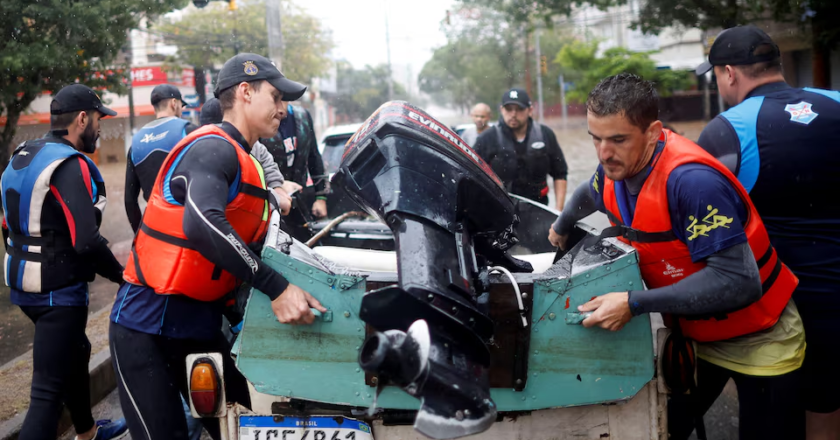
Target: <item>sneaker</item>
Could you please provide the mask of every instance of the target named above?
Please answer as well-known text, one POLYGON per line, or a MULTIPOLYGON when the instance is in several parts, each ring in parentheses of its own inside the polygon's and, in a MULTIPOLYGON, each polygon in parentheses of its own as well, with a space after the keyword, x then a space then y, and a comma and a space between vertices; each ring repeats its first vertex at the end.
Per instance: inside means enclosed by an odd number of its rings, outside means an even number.
MULTIPOLYGON (((122 418, 117 420, 100 420, 96 421, 96 432, 92 440, 115 440, 124 437, 128 432, 128 428, 125 419, 122 418)), ((75 440, 79 440, 77 436, 75 440)))

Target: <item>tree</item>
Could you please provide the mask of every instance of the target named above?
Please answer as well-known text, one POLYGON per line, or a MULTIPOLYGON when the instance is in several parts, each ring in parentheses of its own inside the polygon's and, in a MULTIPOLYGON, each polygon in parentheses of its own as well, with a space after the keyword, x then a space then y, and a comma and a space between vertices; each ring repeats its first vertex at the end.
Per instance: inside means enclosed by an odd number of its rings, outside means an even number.
MULTIPOLYGON (((268 40, 266 24, 266 6, 264 0, 256 0, 240 5, 236 11, 229 11, 227 4, 219 2, 210 3, 206 8, 194 11, 178 22, 173 19, 162 22, 157 29, 168 43, 178 46, 177 62, 188 64, 202 70, 224 62, 238 52, 268 54, 268 40)), ((285 46, 294 49, 285 51, 282 66, 283 73, 291 79, 305 83, 325 73, 331 63, 327 55, 334 46, 331 35, 317 19, 307 14, 289 0, 283 0, 283 37, 285 46)))
MULTIPOLYGON (((349 121, 361 121, 365 119, 384 103, 388 101, 388 67, 384 64, 376 66, 367 66, 362 69, 355 69, 348 63, 340 60, 337 64, 337 92, 333 94, 324 93, 325 98, 336 108, 336 113, 349 121)), ((394 100, 407 100, 408 96, 404 88, 400 83, 393 82, 394 100)))
MULTIPOLYGON (((840 1, 834 0, 645 0, 634 26, 646 33, 657 34, 666 27, 677 25, 705 30, 726 28, 771 19, 798 24, 802 30, 809 33, 814 56, 814 86, 828 88, 830 75, 828 59, 830 51, 840 45, 840 28, 833 23, 840 14, 840 1)), ((585 4, 604 9, 611 6, 628 4, 628 0, 547 0, 535 2, 528 0, 458 0, 465 5, 490 7, 503 12, 512 20, 529 24, 536 19, 542 19, 549 23, 553 15, 571 15, 572 7, 585 4)))
POLYGON ((656 84, 660 96, 669 96, 673 91, 688 89, 692 84, 691 72, 685 71, 658 70, 654 61, 650 59, 649 54, 644 52, 633 52, 627 49, 617 47, 606 50, 602 57, 596 57, 598 42, 588 43, 578 41, 567 45, 558 53, 555 62, 559 64, 563 70, 565 75, 574 82, 574 86, 568 95, 569 100, 581 103, 585 101, 589 92, 604 78, 621 73, 631 73, 652 81, 656 84))
POLYGON ((95 88, 102 88, 118 93, 125 92, 125 71, 112 66, 127 38, 127 30, 138 26, 139 21, 144 17, 153 18, 158 15, 186 5, 187 0, 101 0, 94 2, 59 0, 1 0, 0 5, 0 27, 4 35, 0 42, 0 65, 4 69, 0 78, 0 110, 6 115, 6 124, 0 135, 0 166, 6 166, 20 116, 42 92, 55 92, 64 86, 78 81, 95 88))
POLYGON ((432 57, 424 66, 419 75, 420 90, 431 95, 440 103, 453 105, 465 111, 479 101, 494 105, 505 90, 523 83, 524 79, 523 70, 524 59, 522 44, 524 33, 522 27, 510 25, 503 14, 489 9, 480 9, 470 14, 460 26, 453 26, 447 30, 448 43, 435 50, 432 57))

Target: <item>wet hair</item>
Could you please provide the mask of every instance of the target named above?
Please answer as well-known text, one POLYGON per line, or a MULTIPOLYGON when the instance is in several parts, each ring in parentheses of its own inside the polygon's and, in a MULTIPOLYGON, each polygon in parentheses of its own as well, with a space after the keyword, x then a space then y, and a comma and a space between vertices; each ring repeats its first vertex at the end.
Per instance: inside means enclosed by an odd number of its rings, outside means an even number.
MULTIPOLYGON (((238 82, 237 84, 222 91, 218 97, 221 104, 222 112, 225 112, 233 108, 234 104, 235 96, 235 91, 239 84, 238 82)), ((255 91, 260 91, 261 87, 265 80, 256 80, 258 81, 248 82, 255 91)))
POLYGON ((54 130, 65 129, 70 126, 77 117, 82 111, 74 111, 76 112, 71 112, 54 115, 50 115, 50 128, 54 130))
MULTIPOLYGON (((781 59, 778 57, 771 60, 748 65, 736 66, 735 67, 742 71, 747 77, 753 79, 762 77, 768 75, 782 74, 783 70, 782 69, 781 59)), ((774 47, 768 44, 764 44, 757 47, 753 52, 753 56, 758 56, 765 55, 774 51, 774 47)))
POLYGON ((659 109, 659 99, 653 83, 633 74, 624 73, 606 78, 599 82, 589 94, 586 103, 587 111, 599 117, 618 115, 626 117, 631 124, 639 128, 644 132, 651 124, 658 119, 659 109))

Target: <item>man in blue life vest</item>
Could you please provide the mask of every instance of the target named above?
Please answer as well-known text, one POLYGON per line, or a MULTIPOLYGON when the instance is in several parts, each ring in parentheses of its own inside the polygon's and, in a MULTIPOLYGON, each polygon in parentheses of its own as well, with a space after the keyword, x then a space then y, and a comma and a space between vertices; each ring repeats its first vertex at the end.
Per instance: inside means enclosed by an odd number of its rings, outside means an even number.
POLYGON ((35 325, 31 398, 19 438, 37 440, 55 438, 62 409, 67 406, 79 440, 119 438, 127 432, 125 419, 93 421, 90 405, 90 382, 88 366, 91 346, 85 334, 89 297, 88 284, 98 274, 116 283, 122 283, 122 267, 111 252, 99 230, 106 201, 104 183, 96 165, 82 153, 94 153, 99 135, 100 117, 117 115, 114 111, 104 106, 95 92, 84 85, 74 84, 61 89, 51 101, 50 132, 43 138, 23 143, 14 152, 0 182, 4 213, 3 236, 6 244, 5 277, 12 303, 18 305, 35 325))
POLYGON ((125 181, 125 207, 129 222, 135 232, 139 229, 142 214, 138 201, 138 197, 142 189, 144 199, 148 201, 152 187, 162 164, 171 149, 184 137, 198 127, 181 117, 183 109, 187 105, 177 87, 167 84, 155 86, 151 94, 151 103, 154 108, 156 119, 145 125, 133 136, 131 146, 127 154, 125 181))
POLYGON ((836 192, 840 182, 840 92, 809 88, 794 88, 786 84, 783 74, 779 48, 765 32, 753 26, 741 26, 725 30, 718 35, 710 50, 709 57, 696 71, 699 76, 714 69, 719 91, 727 104, 735 106, 713 119, 701 133, 698 144, 720 160, 739 180, 747 190, 764 222, 773 245, 782 259, 801 280, 793 296, 802 318, 807 340, 807 352, 803 366, 804 396, 809 440, 840 438, 840 381, 836 377, 835 355, 840 339, 840 199, 836 192))
MULTIPOLYGON (((672 440, 687 439, 726 383, 733 378, 738 390, 740 439, 804 439, 805 415, 800 402, 801 365, 805 357, 805 332, 794 302, 790 300, 798 281, 775 252, 760 218, 745 189, 725 166, 694 143, 664 128, 658 119, 659 101, 653 84, 634 75, 622 74, 602 80, 589 94, 586 105, 588 126, 600 163, 592 179, 577 188, 549 233, 549 241, 565 250, 566 241, 576 222, 596 211, 606 212, 612 226, 605 233, 633 246, 638 253, 640 270, 647 289, 606 293, 579 307, 580 312, 593 312, 582 324, 586 327, 598 326, 616 332, 635 316, 646 313, 661 312, 677 338, 697 341, 697 382, 689 395, 672 395, 668 405, 668 432, 672 440)), ((667 369, 665 375, 693 378, 694 368, 667 369)))

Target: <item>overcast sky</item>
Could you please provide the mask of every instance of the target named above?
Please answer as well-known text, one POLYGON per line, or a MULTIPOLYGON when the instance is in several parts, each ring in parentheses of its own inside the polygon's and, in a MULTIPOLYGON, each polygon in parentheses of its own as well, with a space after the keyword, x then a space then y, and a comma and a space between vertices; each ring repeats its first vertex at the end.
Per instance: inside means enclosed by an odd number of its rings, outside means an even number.
POLYGON ((392 63, 396 66, 409 64, 415 76, 430 57, 434 48, 445 44, 446 38, 440 27, 441 21, 445 18, 446 10, 452 7, 454 0, 426 0, 419 2, 411 2, 403 0, 309 0, 305 2, 296 2, 312 15, 320 19, 325 27, 332 30, 336 48, 333 56, 338 59, 344 58, 359 69, 367 64, 376 65, 387 61, 385 17, 386 4, 388 9, 392 63))

